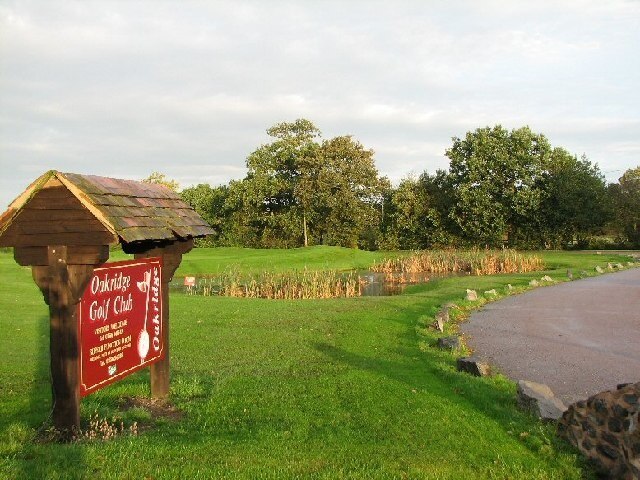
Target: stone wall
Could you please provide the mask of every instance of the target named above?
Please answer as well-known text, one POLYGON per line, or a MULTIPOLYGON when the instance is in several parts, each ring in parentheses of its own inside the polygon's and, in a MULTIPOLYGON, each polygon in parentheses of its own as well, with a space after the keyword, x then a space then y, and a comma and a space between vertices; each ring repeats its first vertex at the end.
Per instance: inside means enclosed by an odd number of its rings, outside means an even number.
POLYGON ((570 406, 559 421, 558 428, 559 434, 571 442, 603 472, 611 478, 630 480, 640 479, 640 429, 639 425, 640 397, 640 382, 620 387, 613 391, 605 391, 570 406))

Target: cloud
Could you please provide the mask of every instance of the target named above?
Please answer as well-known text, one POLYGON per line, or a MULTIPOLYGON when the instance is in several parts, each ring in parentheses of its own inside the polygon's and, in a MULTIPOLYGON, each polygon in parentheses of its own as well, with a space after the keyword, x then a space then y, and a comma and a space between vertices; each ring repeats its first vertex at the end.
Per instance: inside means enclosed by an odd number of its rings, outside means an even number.
POLYGON ((455 2, 417 2, 408 0, 396 2, 220 2, 18 1, 0 4, 0 93, 0 202, 5 204, 48 168, 141 179, 156 169, 186 185, 206 181, 218 184, 243 176, 246 156, 268 138, 264 131, 274 123, 304 117, 314 121, 326 137, 349 134, 374 151, 380 172, 394 178, 448 166, 444 153, 453 137, 482 126, 500 123, 511 129, 527 125, 549 137, 552 143, 589 156, 608 171, 636 166, 640 115, 640 63, 638 58, 640 3, 631 1, 455 2))

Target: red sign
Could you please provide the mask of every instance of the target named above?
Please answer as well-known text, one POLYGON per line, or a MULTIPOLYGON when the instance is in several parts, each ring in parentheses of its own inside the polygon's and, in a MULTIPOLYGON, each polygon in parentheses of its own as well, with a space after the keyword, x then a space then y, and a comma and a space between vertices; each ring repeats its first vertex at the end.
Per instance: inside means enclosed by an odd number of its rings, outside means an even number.
POLYGON ((116 262, 95 268, 93 276, 78 306, 78 336, 80 344, 80 395, 85 396, 161 359, 164 354, 162 326, 161 258, 145 258, 131 261, 116 262))
POLYGON ((188 276, 184 278, 184 286, 192 287, 196 285, 196 278, 192 276, 188 276))

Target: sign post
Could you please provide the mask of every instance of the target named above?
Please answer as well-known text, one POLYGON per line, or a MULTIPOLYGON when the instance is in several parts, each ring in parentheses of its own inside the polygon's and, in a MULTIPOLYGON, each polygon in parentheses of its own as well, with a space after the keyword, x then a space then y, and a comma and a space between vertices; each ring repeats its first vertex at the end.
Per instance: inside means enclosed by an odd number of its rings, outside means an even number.
POLYGON ((152 397, 163 398, 169 395, 169 284, 185 253, 193 249, 193 239, 215 233, 204 220, 174 192, 161 185, 89 175, 63 173, 51 170, 35 180, 0 216, 0 247, 13 247, 15 261, 21 266, 31 266, 33 277, 49 307, 53 423, 63 439, 71 438, 80 426, 80 398, 145 366, 150 366, 152 397), (109 257, 109 246, 119 244, 126 253, 135 254, 135 261, 105 264, 109 257))

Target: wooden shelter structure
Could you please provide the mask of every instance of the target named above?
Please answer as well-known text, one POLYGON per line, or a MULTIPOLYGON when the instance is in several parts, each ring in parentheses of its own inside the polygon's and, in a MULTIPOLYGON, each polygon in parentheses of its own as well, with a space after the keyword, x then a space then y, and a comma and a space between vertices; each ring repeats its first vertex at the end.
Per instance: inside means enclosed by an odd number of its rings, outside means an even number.
POLYGON ((89 175, 49 171, 34 181, 9 207, 0 217, 0 247, 14 247, 14 259, 22 266, 31 266, 34 280, 40 289, 50 310, 50 343, 54 426, 62 432, 70 432, 79 426, 77 311, 77 306, 95 267, 108 261, 110 245, 121 244, 125 252, 140 257, 161 257, 163 262, 162 275, 164 342, 166 349, 164 359, 151 365, 151 391, 153 397, 166 397, 169 392, 169 308, 168 285, 184 254, 193 249, 193 239, 214 233, 204 220, 173 191, 161 185, 89 175))

